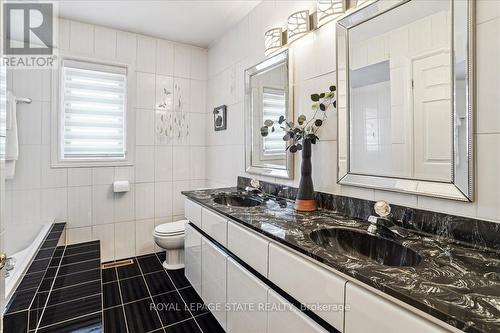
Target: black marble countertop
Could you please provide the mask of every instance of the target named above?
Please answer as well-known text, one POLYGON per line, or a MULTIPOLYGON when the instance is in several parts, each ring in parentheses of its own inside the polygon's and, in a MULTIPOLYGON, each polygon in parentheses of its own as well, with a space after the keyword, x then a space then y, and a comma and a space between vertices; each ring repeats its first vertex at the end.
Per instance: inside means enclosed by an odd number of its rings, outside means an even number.
POLYGON ((332 251, 320 246, 313 242, 309 235, 314 230, 331 227, 345 227, 366 230, 370 224, 364 221, 343 216, 327 210, 305 213, 298 212, 293 209, 293 202, 289 200, 286 208, 282 208, 272 199, 259 206, 248 208, 220 205, 213 202, 213 196, 225 192, 238 192, 237 187, 182 192, 185 196, 258 232, 302 253, 347 275, 427 313, 465 332, 496 333, 500 332, 500 253, 477 248, 423 233, 412 232, 411 237, 401 239, 400 243, 415 251, 423 257, 422 261, 416 267, 385 266, 366 257, 342 251, 332 251))

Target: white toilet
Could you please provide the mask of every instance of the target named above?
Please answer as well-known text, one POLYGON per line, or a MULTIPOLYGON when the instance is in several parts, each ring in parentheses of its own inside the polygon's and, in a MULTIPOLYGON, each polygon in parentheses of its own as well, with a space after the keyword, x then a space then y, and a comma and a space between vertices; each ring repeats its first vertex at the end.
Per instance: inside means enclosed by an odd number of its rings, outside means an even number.
POLYGON ((189 222, 185 219, 180 221, 166 223, 156 226, 153 235, 155 243, 160 247, 166 250, 166 259, 163 263, 164 268, 171 270, 184 268, 184 245, 185 225, 189 222))

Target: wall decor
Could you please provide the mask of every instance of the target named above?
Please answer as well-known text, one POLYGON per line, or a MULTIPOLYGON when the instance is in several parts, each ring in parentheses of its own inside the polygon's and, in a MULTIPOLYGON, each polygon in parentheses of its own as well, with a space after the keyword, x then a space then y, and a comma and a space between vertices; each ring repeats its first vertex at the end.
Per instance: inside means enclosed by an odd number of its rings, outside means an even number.
POLYGON ((286 134, 282 137, 287 144, 286 150, 292 153, 302 151, 301 177, 294 208, 298 211, 316 211, 317 205, 314 196, 314 188, 311 175, 312 171, 311 156, 312 154, 311 145, 316 143, 319 139, 318 132, 326 119, 327 115, 326 111, 332 106, 336 109, 336 101, 335 96, 336 86, 333 85, 329 87, 329 91, 311 95, 313 116, 308 120, 304 114, 299 115, 295 123, 287 120, 285 116, 281 116, 277 122, 267 118, 261 128, 261 135, 265 137, 279 129, 283 129, 286 134))
POLYGON ((221 106, 214 108, 213 115, 214 113, 214 130, 217 131, 226 130, 227 126, 227 106, 225 105, 221 105, 221 106))

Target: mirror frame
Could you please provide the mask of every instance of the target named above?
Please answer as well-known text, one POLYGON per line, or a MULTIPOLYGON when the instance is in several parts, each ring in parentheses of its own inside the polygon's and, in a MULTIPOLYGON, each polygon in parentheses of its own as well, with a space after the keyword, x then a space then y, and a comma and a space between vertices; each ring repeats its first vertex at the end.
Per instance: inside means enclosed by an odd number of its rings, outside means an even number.
POLYGON ((293 179, 294 175, 294 157, 292 153, 286 151, 286 169, 280 169, 269 167, 256 166, 252 164, 252 157, 253 137, 256 133, 260 133, 260 129, 255 129, 253 125, 253 118, 251 92, 251 77, 263 73, 283 64, 287 67, 288 78, 287 83, 287 110, 286 119, 293 119, 294 113, 293 78, 292 62, 289 55, 289 50, 287 49, 245 70, 245 154, 246 172, 253 174, 262 175, 272 177, 288 179, 293 179))
POLYGON ((453 122, 453 160, 451 174, 451 182, 446 182, 419 180, 404 178, 358 174, 350 172, 349 161, 351 119, 350 121, 349 103, 350 99, 349 92, 349 30, 360 24, 400 6, 412 0, 381 1, 379 0, 348 15, 337 22, 336 34, 338 105, 338 131, 337 184, 398 192, 463 201, 473 201, 474 183, 474 150, 473 124, 475 100, 474 95, 475 84, 474 77, 475 37, 475 6, 473 1, 449 0, 452 18, 451 37, 452 76, 453 122), (455 97, 457 93, 456 83, 458 79, 456 73, 460 68, 465 74, 465 103, 458 103, 455 97), (463 141, 458 143, 457 116, 457 110, 465 110, 466 118, 463 122, 466 134, 463 141), (460 26, 464 31, 465 39, 462 45, 458 43, 460 36, 456 29, 460 26), (463 171, 457 168, 457 161, 466 161, 463 171), (465 59, 456 59, 457 50, 464 54, 465 59), (467 7, 462 11, 456 10, 457 3, 467 7), (341 161, 341 152, 345 152, 345 161, 341 161), (459 153, 464 150, 467 154, 459 153))

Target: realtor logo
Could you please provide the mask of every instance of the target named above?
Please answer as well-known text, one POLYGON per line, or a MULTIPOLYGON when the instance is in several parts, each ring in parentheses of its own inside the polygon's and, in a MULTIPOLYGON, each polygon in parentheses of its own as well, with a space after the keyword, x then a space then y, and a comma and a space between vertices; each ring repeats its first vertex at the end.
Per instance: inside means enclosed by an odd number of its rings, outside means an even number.
POLYGON ((3 19, 4 25, 3 29, 4 33, 3 39, 4 45, 4 55, 52 55, 53 49, 53 3, 26 3, 4 3, 4 15, 3 19))

